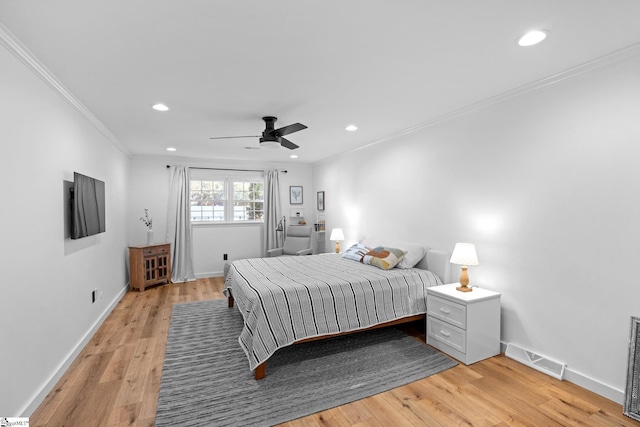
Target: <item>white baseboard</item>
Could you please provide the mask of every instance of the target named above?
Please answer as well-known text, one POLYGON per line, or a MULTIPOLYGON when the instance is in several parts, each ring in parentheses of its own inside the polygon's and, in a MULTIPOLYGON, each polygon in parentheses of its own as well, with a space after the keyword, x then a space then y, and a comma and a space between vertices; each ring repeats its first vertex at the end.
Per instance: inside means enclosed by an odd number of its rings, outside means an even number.
POLYGON ((565 378, 566 380, 582 387, 597 394, 622 405, 624 401, 624 391, 620 390, 580 373, 567 368, 565 371, 565 378))
POLYGON ((72 350, 65 359, 55 370, 39 391, 35 393, 34 397, 23 408, 21 417, 30 417, 44 400, 79 354, 102 324, 126 293, 129 288, 129 283, 116 296, 109 306, 107 306, 101 315, 83 337, 72 350))
MULTIPOLYGON (((575 371, 567 367, 565 370, 564 379, 565 380, 584 388, 590 391, 615 402, 622 405, 624 401, 624 391, 620 390, 589 377, 581 373, 575 371)), ((501 342, 501 352, 506 352, 506 343, 501 342)))
POLYGON ((212 272, 195 273, 196 278, 200 279, 205 278, 218 277, 222 277, 224 273, 222 272, 224 271, 216 271, 212 272))

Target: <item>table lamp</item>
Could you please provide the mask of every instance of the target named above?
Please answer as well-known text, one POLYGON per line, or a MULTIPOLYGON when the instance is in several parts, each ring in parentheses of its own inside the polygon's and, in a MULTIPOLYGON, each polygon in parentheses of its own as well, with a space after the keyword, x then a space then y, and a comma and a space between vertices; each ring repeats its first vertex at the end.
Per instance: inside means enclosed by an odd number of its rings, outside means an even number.
POLYGON ((474 244, 468 243, 456 243, 451 257, 450 262, 454 264, 461 265, 461 272, 459 280, 460 286, 456 288, 459 291, 464 292, 468 292, 472 291, 472 288, 468 287, 469 281, 467 270, 468 266, 474 266, 479 264, 474 244))
POLYGON ((335 252, 338 253, 340 252, 340 241, 345 239, 343 231, 341 228, 335 228, 331 230, 330 240, 335 241, 336 241, 335 250, 335 252))

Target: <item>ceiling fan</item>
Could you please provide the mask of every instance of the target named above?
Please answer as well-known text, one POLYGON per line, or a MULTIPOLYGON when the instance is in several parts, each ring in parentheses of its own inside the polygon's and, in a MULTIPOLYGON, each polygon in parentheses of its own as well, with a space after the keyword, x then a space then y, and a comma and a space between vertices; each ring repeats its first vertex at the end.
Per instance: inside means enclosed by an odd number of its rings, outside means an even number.
POLYGON ((283 137, 284 136, 307 128, 308 127, 300 123, 297 123, 277 129, 276 130, 274 125, 277 119, 276 117, 270 116, 266 116, 262 118, 265 122, 266 127, 265 128, 261 135, 239 136, 212 137, 209 139, 252 138, 259 138, 260 146, 264 148, 278 148, 281 146, 292 150, 300 147, 283 137))

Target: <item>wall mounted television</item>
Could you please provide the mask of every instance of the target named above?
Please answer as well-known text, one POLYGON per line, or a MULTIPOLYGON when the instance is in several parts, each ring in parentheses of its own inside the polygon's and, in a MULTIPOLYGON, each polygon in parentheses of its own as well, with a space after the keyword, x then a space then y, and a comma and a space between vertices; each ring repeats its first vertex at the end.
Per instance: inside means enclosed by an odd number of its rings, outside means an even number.
POLYGON ((74 181, 71 190, 71 239, 77 239, 101 233, 106 231, 105 210, 105 182, 74 172, 74 181))

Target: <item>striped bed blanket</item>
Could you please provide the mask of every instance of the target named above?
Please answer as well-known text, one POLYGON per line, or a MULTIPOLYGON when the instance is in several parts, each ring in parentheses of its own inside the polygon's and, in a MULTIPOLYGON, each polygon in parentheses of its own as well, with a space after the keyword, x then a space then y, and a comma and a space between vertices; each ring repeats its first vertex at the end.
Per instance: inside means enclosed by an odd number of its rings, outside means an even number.
POLYGON ((306 338, 357 330, 409 316, 426 313, 426 287, 443 284, 437 276, 428 271, 415 268, 383 270, 373 266, 342 258, 339 254, 322 254, 318 255, 246 259, 233 262, 226 277, 224 293, 228 296, 230 291, 244 319, 244 326, 238 341, 248 357, 250 371, 267 360, 276 350, 306 338))

